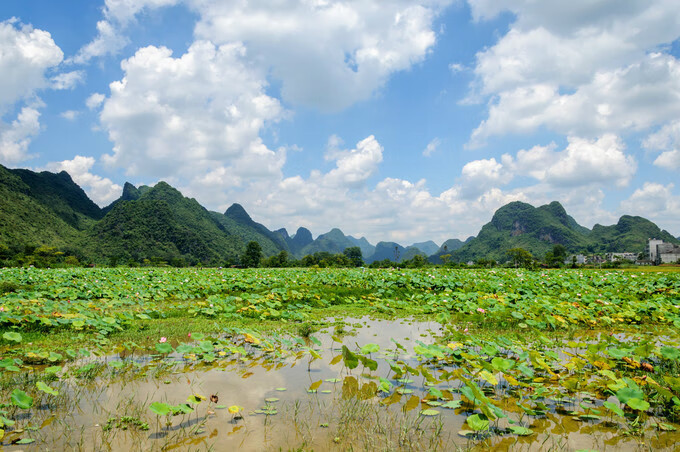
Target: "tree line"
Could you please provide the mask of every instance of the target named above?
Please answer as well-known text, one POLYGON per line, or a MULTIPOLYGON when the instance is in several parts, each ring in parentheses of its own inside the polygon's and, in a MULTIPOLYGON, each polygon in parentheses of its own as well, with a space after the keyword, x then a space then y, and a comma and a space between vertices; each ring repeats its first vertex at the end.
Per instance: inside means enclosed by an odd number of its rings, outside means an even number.
MULTIPOLYGON (((357 246, 347 248, 341 253, 332 253, 323 251, 297 258, 284 250, 266 258, 259 243, 255 241, 250 241, 241 255, 220 264, 224 267, 251 268, 258 267, 276 268, 285 267, 348 268, 357 267, 382 268, 418 268, 441 265, 446 267, 463 268, 487 268, 498 267, 521 268, 552 268, 577 267, 576 262, 567 262, 567 249, 563 245, 557 244, 540 260, 523 248, 512 248, 506 252, 507 258, 506 262, 498 262, 494 259, 480 258, 473 262, 463 263, 452 262, 450 254, 441 255, 442 264, 432 264, 423 255, 416 255, 410 259, 398 262, 386 259, 366 264, 363 258, 361 249, 357 246)), ((26 246, 22 249, 11 249, 0 243, 0 267, 27 267, 48 268, 94 266, 77 251, 46 246, 26 246)), ((195 266, 200 267, 207 265, 199 261, 190 261, 180 257, 167 258, 154 256, 138 260, 110 257, 108 266, 127 266, 131 267, 146 266, 160 267, 164 266, 179 267, 195 266)), ((622 265, 621 261, 605 265, 613 266, 622 265)))

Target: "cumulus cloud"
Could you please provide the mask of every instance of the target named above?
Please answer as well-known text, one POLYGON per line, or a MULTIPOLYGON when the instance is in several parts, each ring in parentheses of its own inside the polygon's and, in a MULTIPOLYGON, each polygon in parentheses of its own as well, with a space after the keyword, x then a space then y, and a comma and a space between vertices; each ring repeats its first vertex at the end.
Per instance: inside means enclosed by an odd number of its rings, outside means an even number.
POLYGON ((89 96, 86 100, 86 105, 88 109, 93 110, 97 108, 102 105, 106 97, 104 94, 98 93, 93 93, 93 94, 89 96))
POLYGON ((371 177, 376 176, 385 150, 376 138, 371 135, 359 141, 350 149, 342 149, 342 139, 334 135, 329 139, 326 155, 334 165, 328 171, 314 170, 307 177, 297 176, 285 177, 279 170, 278 175, 270 174, 265 178, 234 182, 238 174, 223 167, 215 168, 204 176, 181 187, 184 193, 212 206, 222 212, 235 200, 244 205, 252 216, 271 228, 286 227, 293 230, 300 226, 308 227, 316 234, 322 233, 339 226, 345 233, 366 237, 374 242, 381 240, 394 240, 405 243, 421 240, 425 237, 440 241, 453 237, 466 237, 477 232, 481 224, 489 220, 494 210, 511 200, 528 199, 521 193, 505 193, 494 187, 474 198, 464 199, 457 190, 450 190, 440 195, 431 194, 425 180, 411 181, 389 177, 371 184, 371 177))
POLYGON ((109 179, 91 173, 91 169, 95 163, 95 158, 77 155, 73 159, 49 163, 47 166, 47 170, 55 172, 66 171, 78 185, 86 191, 88 195, 93 201, 101 206, 107 205, 119 197, 122 191, 122 187, 114 183, 109 179))
POLYGON ((475 198, 493 187, 506 184, 513 176, 505 169, 501 163, 497 162, 495 158, 470 161, 463 166, 461 173, 459 192, 464 199, 475 198))
POLYGON ((4 164, 15 164, 25 160, 31 157, 28 153, 28 148, 32 138, 40 132, 40 125, 39 120, 40 114, 36 109, 29 107, 24 107, 19 114, 17 118, 11 124, 7 125, 0 122, 0 161, 4 164))
POLYGON ((654 165, 667 169, 672 170, 680 170, 680 150, 675 149, 670 151, 666 151, 660 154, 654 161, 654 165))
MULTIPOLYGON (((332 136, 328 146, 337 165, 325 173, 315 169, 307 178, 299 176, 285 177, 274 184, 250 185, 247 190, 225 190, 225 199, 239 199, 253 216, 272 228, 285 227, 293 230, 300 226, 306 226, 316 233, 324 233, 332 227, 339 227, 346 233, 366 237, 371 241, 392 240, 405 243, 426 238, 442 241, 453 237, 464 238, 477 233, 482 225, 490 220, 495 210, 511 201, 525 201, 536 206, 558 200, 584 225, 591 226, 595 223, 613 224, 617 217, 602 207, 605 182, 612 179, 606 172, 602 177, 591 179, 580 185, 572 185, 566 193, 562 184, 549 175, 551 168, 569 158, 570 150, 557 151, 554 145, 520 152, 514 157, 505 155, 500 162, 492 158, 469 162, 462 170, 455 184, 440 194, 431 193, 425 180, 413 181, 388 177, 372 185, 366 182, 360 185, 335 183, 333 175, 340 171, 342 156, 362 153, 366 156, 377 155, 378 148, 386 152, 372 135, 359 142, 352 151, 338 151, 343 142, 339 137, 332 136), (511 189, 504 188, 519 172, 529 169, 537 174, 535 183, 511 189)), ((573 148, 598 145, 598 140, 584 144, 574 140, 573 148)), ((228 206, 228 202, 221 206, 221 211, 228 206)), ((603 147, 608 138, 599 142, 603 147)), ((201 192, 192 192, 199 197, 201 192)))
POLYGON ((543 179, 554 185, 563 186, 585 185, 590 183, 611 184, 621 187, 628 185, 636 170, 637 166, 634 157, 624 154, 624 145, 618 137, 608 134, 594 141, 573 137, 569 138, 569 143, 564 152, 560 154, 546 170, 543 179))
POLYGON ((680 114, 680 61, 672 56, 653 52, 639 62, 611 72, 599 73, 589 82, 578 87, 573 93, 561 94, 559 85, 535 84, 500 92, 489 110, 489 116, 473 131, 470 142, 472 147, 482 145, 489 136, 520 132, 525 133, 533 132, 543 126, 559 133, 593 136, 605 133, 617 133, 627 130, 644 130, 657 124, 664 123, 680 114))
POLYGON ((92 58, 119 53, 129 43, 129 39, 121 33, 119 29, 110 22, 106 20, 101 20, 96 24, 97 32, 97 36, 89 43, 79 50, 77 54, 67 60, 68 63, 83 64, 88 63, 92 58))
POLYGON ((423 60, 435 44, 436 34, 432 29, 434 18, 454 0, 396 0, 388 2, 369 0, 360 2, 287 0, 280 2, 251 2, 196 0, 107 0, 104 10, 105 19, 97 24, 98 33, 95 39, 80 50, 71 61, 84 64, 94 57, 115 54, 128 44, 124 28, 141 12, 182 3, 197 12, 200 18, 196 26, 195 34, 199 40, 207 40, 218 45, 240 43, 247 48, 253 59, 258 60, 266 70, 271 69, 271 75, 282 81, 282 98, 292 103, 312 106, 325 111, 339 110, 371 96, 382 87, 392 73, 406 69, 423 60))
POLYGON ((311 2, 303 1, 263 2, 215 2, 200 0, 193 0, 189 3, 199 12, 201 19, 196 28, 197 36, 219 43, 244 42, 251 54, 271 66, 273 76, 282 81, 282 94, 285 100, 326 110, 339 110, 369 97, 384 84, 390 74, 410 67, 424 58, 435 43, 436 35, 432 28, 433 19, 450 0, 416 1, 398 0, 387 2, 372 0, 351 3, 336 1, 311 2))
POLYGON ((675 120, 665 124, 661 129, 645 138, 643 141, 643 147, 650 151, 655 152, 661 151, 661 154, 653 161, 656 166, 671 170, 675 170, 680 169, 680 121, 675 120))
POLYGON ((63 52, 54 42, 50 34, 46 31, 34 29, 28 25, 23 25, 14 19, 0 22, 0 74, 0 115, 5 112, 7 107, 22 99, 29 98, 38 90, 48 86, 48 82, 45 76, 47 70, 60 64, 63 58, 63 52))
POLYGON ((567 147, 560 152, 554 143, 547 146, 535 146, 531 149, 518 151, 516 155, 504 154, 499 162, 495 158, 475 160, 468 163, 463 167, 460 181, 461 193, 470 196, 476 196, 492 187, 502 186, 519 176, 529 177, 554 188, 572 188, 576 186, 613 185, 620 187, 627 186, 636 172, 637 164, 632 156, 626 154, 623 142, 615 135, 608 134, 594 140, 590 140, 578 137, 569 137, 567 147))
MULTIPOLYGON (((29 158, 28 149, 32 138, 40 132, 39 110, 43 105, 36 93, 50 84, 46 76, 47 71, 59 65, 63 58, 63 54, 48 32, 35 29, 29 25, 22 25, 15 18, 0 23, 0 86, 0 162, 7 164, 16 164, 29 158), (8 124, 2 120, 12 106, 18 104, 23 104, 16 118, 8 124)), ((63 81, 70 77, 65 75, 63 81)))
POLYGON ((80 83, 84 82, 85 76, 85 71, 72 71, 70 72, 62 73, 55 76, 51 79, 51 86, 53 89, 60 90, 72 89, 80 83))
POLYGON ((652 182, 645 182, 641 188, 636 189, 632 195, 621 203, 621 210, 630 214, 643 216, 657 222, 661 228, 665 227, 677 232, 680 228, 680 220, 677 215, 680 210, 680 196, 673 194, 675 185, 671 183, 666 185, 652 182))
POLYGON ((377 169, 379 164, 382 160, 382 155, 383 149, 373 135, 372 135, 358 143, 356 148, 352 150, 338 153, 333 156, 336 161, 336 167, 327 174, 325 178, 327 183, 338 186, 355 187, 362 185, 377 169))
POLYGON ((476 80, 471 98, 490 98, 489 115, 472 134, 469 145, 474 148, 483 145, 490 136, 512 133, 527 133, 545 127, 558 133, 591 137, 631 130, 640 131, 677 117, 680 103, 680 62, 664 50, 664 45, 680 37, 680 12, 674 3, 668 0, 619 2, 611 0, 596 3, 584 0, 574 2, 514 0, 495 2, 484 0, 470 0, 473 16, 478 20, 491 19, 503 11, 514 12, 516 20, 496 44, 478 53, 475 69, 476 80))
POLYGON ((130 41, 125 34, 125 30, 130 22, 134 20, 136 15, 145 10, 150 10, 166 6, 171 6, 178 3, 178 0, 106 0, 103 12, 105 19, 98 21, 96 27, 97 33, 94 39, 79 50, 76 55, 68 59, 68 63, 87 64, 91 59, 108 55, 115 55, 128 45, 130 41))
MULTIPOLYGON (((245 48, 239 44, 214 45, 206 41, 197 41, 180 57, 174 58, 170 49, 151 46, 138 50, 134 56, 122 62, 124 78, 110 85, 111 94, 103 103, 100 119, 114 145, 112 153, 104 156, 103 160, 108 166, 125 168, 128 175, 143 175, 161 178, 177 177, 183 180, 193 180, 214 183, 219 174, 223 185, 242 185, 244 179, 255 179, 278 174, 285 158, 285 150, 269 150, 258 135, 268 123, 280 120, 286 114, 277 99, 265 95, 266 82, 263 75, 245 62, 245 48)), ((89 105, 95 106, 101 98, 90 97, 89 105)))

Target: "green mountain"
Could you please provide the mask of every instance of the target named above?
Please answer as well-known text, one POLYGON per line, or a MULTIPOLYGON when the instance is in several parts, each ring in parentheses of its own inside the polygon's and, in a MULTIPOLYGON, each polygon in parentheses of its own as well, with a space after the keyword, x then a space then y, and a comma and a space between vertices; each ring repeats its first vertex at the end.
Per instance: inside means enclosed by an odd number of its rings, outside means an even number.
POLYGON ((429 255, 420 249, 414 246, 410 246, 405 248, 405 250, 402 255, 401 253, 400 259, 400 263, 401 262, 407 261, 418 255, 423 257, 427 259, 428 256, 429 255))
POLYGON ((416 248, 427 256, 435 254, 440 248, 436 243, 430 240, 430 241, 415 243, 406 249, 412 248, 416 248))
POLYGON ((362 252, 362 256, 364 259, 372 255, 375 250, 375 246, 369 243, 367 239, 364 237, 357 239, 352 236, 347 236, 348 239, 353 242, 354 246, 358 246, 362 252))
POLYGON ((290 251, 296 256, 301 257, 301 253, 304 248, 309 245, 314 241, 313 237, 310 231, 303 227, 299 227, 295 234, 287 241, 290 251))
POLYGON ((564 245, 570 253, 642 252, 648 239, 655 238, 678 244, 679 240, 647 219, 627 215, 611 226, 595 225, 592 231, 578 224, 557 201, 537 208, 523 202, 513 202, 497 210, 489 223, 483 226, 479 234, 463 242, 456 239, 447 240, 438 250, 434 242, 421 242, 406 248, 394 242, 380 242, 374 247, 364 238, 356 239, 335 228, 314 240, 309 230, 300 227, 292 237, 285 229, 272 231, 252 219, 241 205, 235 203, 223 214, 208 211, 194 199, 187 198, 167 183, 160 182, 153 187, 125 184, 121 198, 101 210, 66 173, 35 172, 24 169, 9 169, 0 165, 0 246, 9 250, 11 255, 43 245, 53 247, 87 261, 105 263, 111 260, 131 260, 154 259, 190 263, 202 262, 215 265, 237 262, 249 241, 259 242, 265 256, 271 256, 285 250, 298 258, 318 252, 341 253, 348 247, 359 246, 367 263, 385 259, 403 261, 418 255, 430 255, 430 262, 441 263, 440 255, 449 254, 452 261, 463 262, 485 258, 506 262, 508 248, 522 247, 540 259, 556 244, 564 245))
POLYGON ((365 259, 365 262, 369 264, 377 261, 381 261, 386 259, 395 262, 400 262, 404 259, 404 255, 406 251, 406 248, 394 242, 386 242, 382 241, 377 243, 374 253, 369 257, 365 259))
MULTIPOLYGON (((138 261, 145 258, 155 258, 170 261, 182 259, 188 263, 199 261, 216 265, 225 262, 233 262, 245 248, 244 241, 237 237, 233 237, 214 219, 212 215, 195 200, 186 198, 178 191, 163 181, 141 194, 117 201, 103 219, 86 232, 83 246, 90 254, 108 259, 134 260, 138 261)), ((130 189, 127 194, 135 192, 130 189)))
POLYGON ((71 178, 67 172, 63 171, 57 174, 45 171, 38 173, 24 169, 15 169, 11 172, 20 177, 29 189, 28 195, 50 209, 69 224, 78 229, 82 229, 90 224, 92 220, 100 219, 103 215, 101 210, 71 178))
POLYGON ((155 258, 167 261, 182 261, 193 264, 198 261, 214 265, 220 265, 237 262, 249 241, 257 241, 261 245, 264 256, 268 256, 279 252, 282 248, 269 237, 275 233, 254 222, 240 205, 234 205, 224 214, 208 211, 194 199, 184 197, 180 192, 163 181, 152 187, 136 188, 130 184, 126 184, 121 198, 112 204, 104 218, 87 231, 83 246, 93 255, 109 259, 138 261, 145 258, 155 258))
MULTIPOLYGON (((481 258, 491 258, 504 263, 508 258, 506 253, 510 248, 520 247, 532 253, 534 257, 541 258, 557 244, 565 245, 569 253, 643 252, 647 240, 652 237, 659 238, 673 244, 679 241, 666 231, 660 230, 654 223, 641 217, 623 216, 616 225, 608 226, 595 225, 592 231, 578 224, 557 201, 537 208, 523 202, 513 202, 498 209, 490 222, 483 226, 478 236, 451 253, 451 260, 459 262, 474 261, 481 258)), ((439 256, 443 254, 441 248, 436 255, 430 257, 430 262, 440 262, 439 256)))
POLYGON ((44 245, 66 248, 72 247, 80 236, 82 229, 95 222, 101 213, 99 209, 72 180, 68 174, 64 172, 57 174, 45 172, 37 173, 27 170, 8 169, 0 164, 0 244, 16 252, 27 246, 33 247, 44 245))
POLYGON ((466 242, 464 242, 458 239, 450 239, 446 241, 445 241, 437 252, 438 253, 449 253, 458 249, 465 245, 466 242))
POLYGON ((537 208, 522 202, 512 202, 498 209, 490 222, 483 226, 476 238, 468 242, 463 246, 450 254, 453 261, 463 262, 472 261, 482 258, 489 258, 503 262, 507 260, 507 250, 517 247, 523 248, 531 253, 536 257, 542 257, 557 244, 564 245, 568 250, 573 252, 580 251, 586 243, 589 230, 577 224, 575 220, 568 215, 560 203, 554 202, 537 208))
POLYGON ((232 204, 223 215, 216 212, 210 212, 214 220, 218 222, 223 230, 229 234, 239 238, 245 244, 251 241, 255 241, 259 243, 265 256, 276 254, 282 250, 288 250, 288 247, 284 239, 280 234, 270 231, 261 224, 256 222, 250 217, 242 206, 238 204, 232 204))
POLYGON ((125 201, 133 201, 139 199, 141 195, 151 190, 151 187, 145 186, 136 187, 129 182, 125 182, 122 193, 121 197, 102 209, 103 214, 107 213, 118 203, 125 201))
POLYGON ((668 232, 659 228, 656 224, 642 217, 625 215, 621 217, 616 225, 606 226, 596 224, 588 237, 589 241, 586 247, 587 252, 642 252, 649 238, 655 238, 660 239, 666 242, 680 244, 680 240, 674 237, 668 232))
POLYGON ((350 247, 357 246, 354 242, 347 237, 340 229, 335 228, 330 231, 317 237, 313 242, 301 249, 300 256, 303 256, 313 254, 317 252, 328 252, 332 254, 342 253, 346 248, 350 247))
POLYGON ((472 236, 465 240, 467 241, 462 241, 458 239, 450 239, 444 242, 439 249, 428 258, 429 261, 436 264, 441 264, 445 262, 441 258, 441 256, 450 256, 446 259, 447 261, 450 257, 453 252, 463 247, 467 243, 474 239, 476 237, 472 236))

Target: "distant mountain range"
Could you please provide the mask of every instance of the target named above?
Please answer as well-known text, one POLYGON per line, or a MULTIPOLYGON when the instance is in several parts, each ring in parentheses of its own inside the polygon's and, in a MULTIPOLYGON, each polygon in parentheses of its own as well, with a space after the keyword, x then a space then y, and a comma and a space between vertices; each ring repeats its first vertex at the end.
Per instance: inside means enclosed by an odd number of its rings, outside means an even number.
POLYGON ((449 259, 458 262, 465 262, 482 258, 487 258, 502 261, 507 260, 506 250, 519 247, 529 251, 536 257, 542 257, 557 244, 564 245, 570 253, 634 252, 638 253, 643 251, 648 238, 658 238, 668 242, 679 243, 678 239, 645 218, 625 215, 621 217, 616 225, 604 226, 597 224, 591 230, 578 224, 565 210, 560 203, 554 202, 537 208, 522 202, 511 202, 496 211, 491 221, 483 226, 477 237, 468 239, 463 245, 454 250, 440 250, 430 258, 430 262, 441 262, 443 255, 450 254, 449 259))
POLYGON ((482 227, 477 237, 470 237, 465 242, 452 238, 439 246, 431 240, 407 246, 392 242, 369 243, 367 239, 348 236, 336 228, 314 239, 310 231, 302 226, 291 236, 285 228, 272 231, 252 219, 241 205, 234 203, 223 213, 208 211, 194 199, 185 197, 177 190, 163 181, 152 187, 125 184, 121 197, 106 208, 99 208, 71 178, 68 173, 35 172, 23 169, 9 169, 0 165, 0 243, 15 251, 42 245, 54 246, 65 252, 93 262, 126 261, 156 258, 170 262, 178 259, 191 264, 199 262, 215 265, 237 262, 249 241, 257 241, 267 257, 284 251, 297 258, 320 252, 341 253, 348 247, 359 247, 366 263, 385 260, 406 261, 420 254, 436 264, 448 260, 458 262, 487 258, 504 261, 508 249, 520 246, 540 258, 556 244, 562 244, 571 252, 642 252, 648 238, 653 237, 679 244, 680 239, 660 229, 652 222, 641 217, 623 216, 615 226, 595 225, 592 230, 579 225, 557 201, 537 208, 523 202, 513 202, 497 210, 490 222, 482 227))

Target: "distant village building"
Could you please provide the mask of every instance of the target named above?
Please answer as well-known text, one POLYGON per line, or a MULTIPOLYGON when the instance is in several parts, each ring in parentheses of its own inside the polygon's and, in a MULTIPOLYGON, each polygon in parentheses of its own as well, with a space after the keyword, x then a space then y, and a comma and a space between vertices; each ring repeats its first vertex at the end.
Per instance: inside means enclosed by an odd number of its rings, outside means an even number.
POLYGON ((578 265, 582 265, 586 264, 587 260, 586 256, 582 254, 579 254, 570 256, 566 259, 565 259, 564 263, 568 265, 574 263, 578 265))
POLYGON ((608 262, 625 261, 635 262, 638 257, 637 253, 624 252, 622 253, 609 253, 606 255, 606 259, 608 262))
POLYGON ((652 263, 656 263, 657 259, 657 246, 664 243, 663 240, 656 239, 650 238, 646 247, 645 252, 652 263))
POLYGON ((588 263, 597 264, 601 264, 607 262, 607 258, 600 255, 592 255, 586 257, 586 262, 588 263))
POLYGON ((680 246, 671 243, 667 243, 657 239, 649 239, 646 249, 647 254, 651 262, 657 265, 667 263, 675 263, 680 261, 680 246))
POLYGON ((680 261, 680 246, 674 244, 668 243, 663 243, 657 246, 657 263, 661 264, 666 263, 675 263, 680 261))

